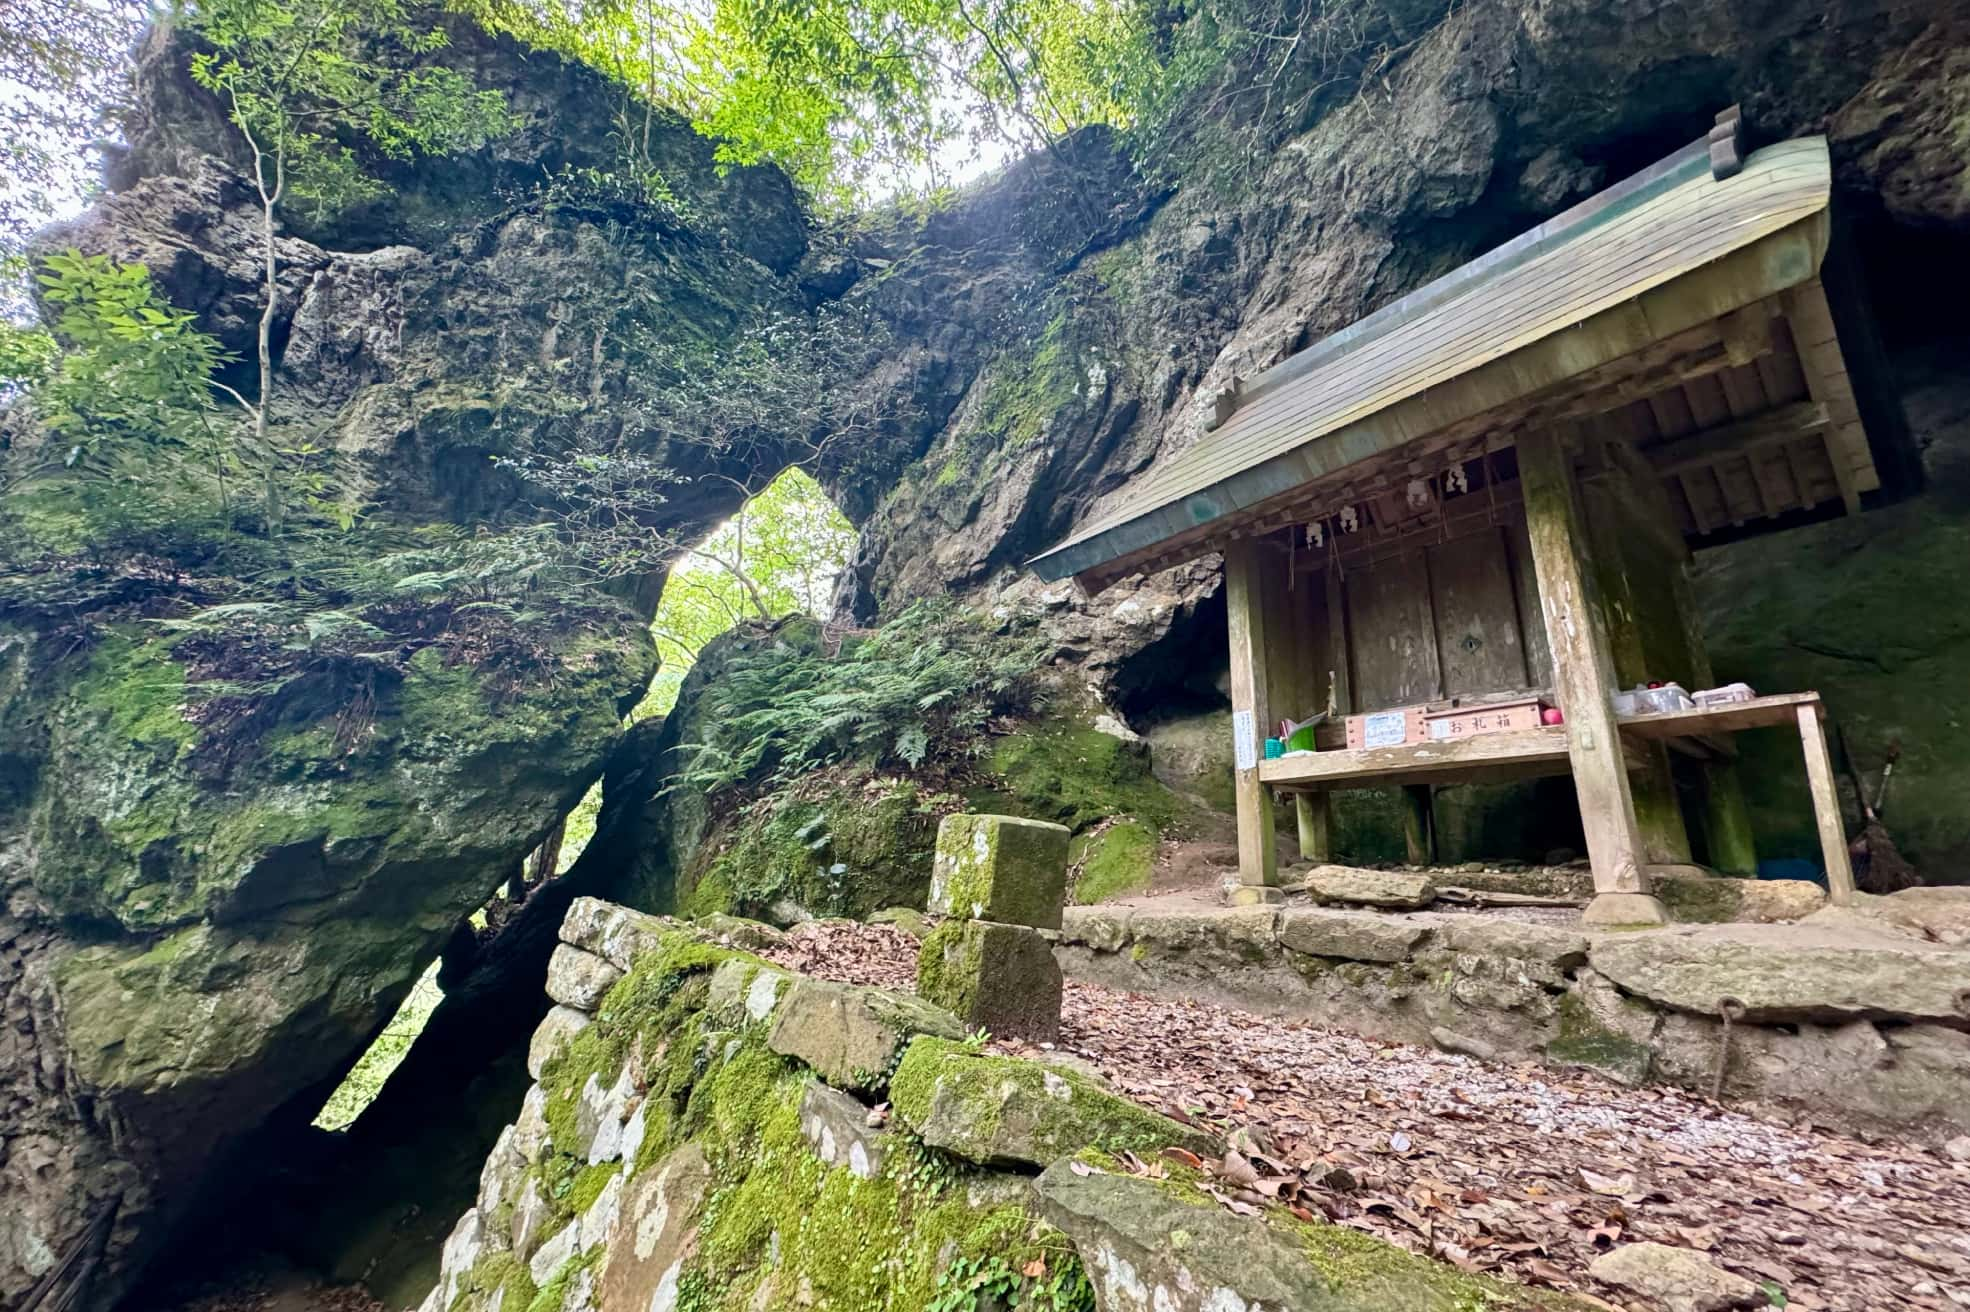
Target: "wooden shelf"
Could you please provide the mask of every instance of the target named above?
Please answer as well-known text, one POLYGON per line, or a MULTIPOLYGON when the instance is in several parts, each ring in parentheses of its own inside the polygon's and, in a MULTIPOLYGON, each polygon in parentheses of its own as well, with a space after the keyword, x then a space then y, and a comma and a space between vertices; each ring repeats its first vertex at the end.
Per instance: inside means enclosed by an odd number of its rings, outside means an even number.
MULTIPOLYGON (((1313 790, 1371 784, 1382 785, 1567 773, 1568 767, 1567 728, 1557 725, 1404 746, 1355 750, 1335 749, 1262 761, 1258 770, 1261 782, 1286 790, 1313 790)), ((1747 729, 1797 725, 1799 708, 1821 706, 1817 692, 1764 696, 1748 702, 1621 718, 1617 721, 1624 737, 1632 739, 1702 740, 1747 729)))
POLYGON ((1676 739, 1765 727, 1788 726, 1797 729, 1799 709, 1804 706, 1820 707, 1820 698, 1816 691, 1758 697, 1746 702, 1618 718, 1618 724, 1624 734, 1646 739, 1676 739))
POLYGON ((1296 786, 1315 788, 1344 787, 1353 782, 1384 784, 1439 781, 1447 776, 1566 773, 1568 748, 1565 726, 1543 726, 1533 729, 1485 734, 1461 739, 1393 747, 1316 752, 1261 761, 1258 774, 1263 782, 1290 789, 1296 786))

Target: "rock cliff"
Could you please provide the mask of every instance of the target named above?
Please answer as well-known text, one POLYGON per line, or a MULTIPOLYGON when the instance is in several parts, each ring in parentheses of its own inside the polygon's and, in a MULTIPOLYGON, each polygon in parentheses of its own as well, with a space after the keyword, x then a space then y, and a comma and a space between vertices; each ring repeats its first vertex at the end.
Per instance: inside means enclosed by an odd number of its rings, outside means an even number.
MULTIPOLYGON (((1864 763, 1902 744, 1892 816, 1921 865, 1947 876, 1970 854, 1970 831, 1953 799, 1963 737, 1934 700, 1970 672, 1970 641, 1949 607, 1969 518, 1961 328, 1928 307, 1966 276, 1964 13, 1944 0, 1606 3, 1406 0, 1368 7, 1279 77, 1241 64, 1193 106, 1185 129, 1137 154, 1105 132, 1083 133, 928 214, 883 213, 821 230, 775 172, 715 169, 708 144, 666 120, 658 151, 683 210, 581 185, 581 169, 607 163, 611 93, 589 74, 457 26, 449 57, 505 93, 522 127, 474 156, 391 168, 385 199, 327 222, 296 217, 283 234, 277 425, 321 440, 369 517, 349 537, 349 557, 400 557, 451 531, 426 574, 457 568, 463 530, 510 528, 533 509, 493 460, 616 438, 689 477, 655 527, 687 539, 731 513, 746 480, 802 459, 862 530, 842 608, 860 622, 945 591, 1037 623, 1076 692, 1144 711, 1212 681, 1215 572, 1208 562, 1121 586, 1086 604, 1021 576, 1019 564, 1152 461, 1197 438, 1197 402, 1697 135, 1719 106, 1739 101, 1762 136, 1827 131, 1843 193, 1879 239, 1877 295, 1932 478, 1927 496, 1876 515, 1705 554, 1719 673, 1827 691, 1864 763), (848 440, 765 431, 734 447, 685 441, 645 423, 663 352, 832 305, 855 308, 894 334, 878 366, 832 382, 869 421, 848 440)), ((603 768, 622 704, 648 679, 647 586, 629 607, 584 584, 455 624, 463 597, 374 599, 293 584, 281 559, 217 581, 197 553, 92 561, 69 526, 40 517, 0 602, 0 1018, 0 1189, 0 1299, 12 1299, 69 1254, 102 1254, 91 1297, 108 1302, 157 1249, 229 1152, 270 1112, 344 1069, 445 938, 603 768), (351 611, 392 639, 385 676, 349 682, 347 661, 265 665, 264 652, 351 611), (205 691, 271 669, 283 690, 211 715, 205 691), (279 607, 195 632, 170 626, 239 605, 279 607)), ((164 293, 234 349, 248 345, 258 308, 251 195, 222 115, 184 79, 182 50, 161 30, 144 50, 129 148, 92 211, 44 241, 147 263, 164 293)), ((632 756, 618 808, 634 811, 662 785, 632 756)), ((673 843, 688 815, 633 841, 673 843)), ((1124 760, 1096 797, 1136 784, 1124 760)))

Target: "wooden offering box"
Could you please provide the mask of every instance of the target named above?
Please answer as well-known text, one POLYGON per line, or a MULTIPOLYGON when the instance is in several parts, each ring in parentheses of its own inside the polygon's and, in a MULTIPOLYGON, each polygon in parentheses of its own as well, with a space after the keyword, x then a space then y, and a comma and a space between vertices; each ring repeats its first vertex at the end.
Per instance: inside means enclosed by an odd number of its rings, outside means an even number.
POLYGON ((1485 733, 1538 728, 1541 724, 1541 703, 1535 698, 1519 701, 1481 704, 1427 712, 1426 717, 1427 738, 1432 741, 1455 740, 1485 733))

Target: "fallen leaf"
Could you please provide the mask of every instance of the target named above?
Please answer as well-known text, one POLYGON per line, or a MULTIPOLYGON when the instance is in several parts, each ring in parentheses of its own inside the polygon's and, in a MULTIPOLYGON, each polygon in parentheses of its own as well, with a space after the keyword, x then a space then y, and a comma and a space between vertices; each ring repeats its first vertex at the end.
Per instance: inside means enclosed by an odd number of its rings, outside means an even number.
POLYGON ((1594 1193, 1611 1196, 1624 1196, 1634 1192, 1636 1183, 1633 1172, 1625 1172, 1617 1176, 1603 1175, 1583 1166, 1577 1168, 1579 1176, 1594 1193))

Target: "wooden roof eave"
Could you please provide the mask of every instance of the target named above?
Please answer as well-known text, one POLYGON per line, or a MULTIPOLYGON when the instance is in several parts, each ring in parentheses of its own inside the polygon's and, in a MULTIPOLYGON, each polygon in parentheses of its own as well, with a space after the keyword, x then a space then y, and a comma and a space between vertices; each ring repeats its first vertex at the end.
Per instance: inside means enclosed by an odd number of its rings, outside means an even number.
POLYGON ((1046 582, 1072 577, 1090 595, 1146 567, 1165 568, 1216 551, 1294 493, 1363 462, 1542 393, 1563 389, 1569 380, 1817 278, 1830 238, 1830 214, 1822 209, 1640 295, 1246 469, 1210 489, 1034 559, 1028 565, 1046 582))

